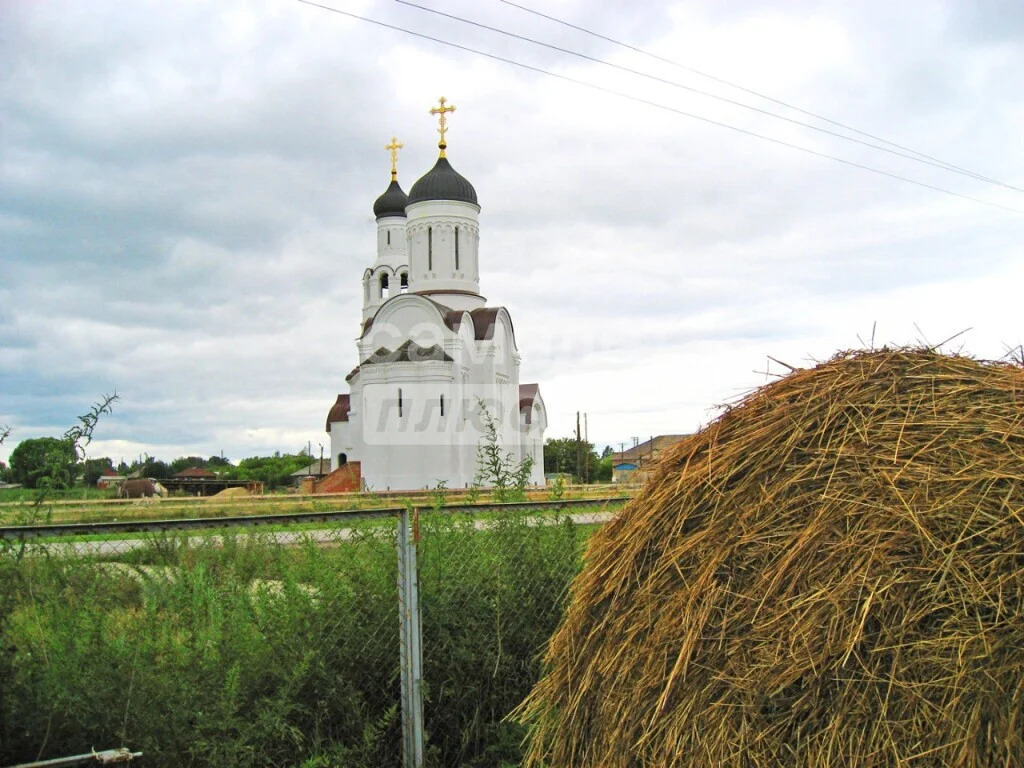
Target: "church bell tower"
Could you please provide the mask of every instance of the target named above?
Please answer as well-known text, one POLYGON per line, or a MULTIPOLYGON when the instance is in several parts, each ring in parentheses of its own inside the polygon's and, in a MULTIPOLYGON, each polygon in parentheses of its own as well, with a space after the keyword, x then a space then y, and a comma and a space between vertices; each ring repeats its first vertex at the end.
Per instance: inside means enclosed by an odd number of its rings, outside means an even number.
POLYGON ((409 289, 411 293, 423 295, 451 308, 471 310, 484 306, 487 301, 480 294, 479 263, 479 205, 474 187, 451 166, 446 156, 446 115, 455 111, 455 105, 446 105, 446 98, 440 97, 438 106, 429 111, 439 117, 439 156, 433 168, 417 181, 410 190, 405 211, 409 261, 409 289))

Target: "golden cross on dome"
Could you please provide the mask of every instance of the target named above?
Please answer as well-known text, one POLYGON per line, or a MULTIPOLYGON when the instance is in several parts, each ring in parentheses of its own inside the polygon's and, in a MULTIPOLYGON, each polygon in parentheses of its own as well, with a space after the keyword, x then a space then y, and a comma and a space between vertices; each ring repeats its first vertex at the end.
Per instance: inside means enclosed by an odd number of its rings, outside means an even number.
POLYGON ((453 112, 457 109, 454 105, 446 106, 446 98, 442 96, 439 100, 439 107, 430 108, 430 115, 439 115, 439 125, 438 132, 441 138, 438 145, 440 149, 440 157, 445 157, 446 142, 445 139, 445 133, 447 129, 446 114, 453 112))
POLYGON ((390 144, 383 147, 390 152, 391 160, 391 172, 392 180, 397 180, 397 158, 398 150, 404 147, 403 143, 398 143, 396 137, 393 136, 390 144))

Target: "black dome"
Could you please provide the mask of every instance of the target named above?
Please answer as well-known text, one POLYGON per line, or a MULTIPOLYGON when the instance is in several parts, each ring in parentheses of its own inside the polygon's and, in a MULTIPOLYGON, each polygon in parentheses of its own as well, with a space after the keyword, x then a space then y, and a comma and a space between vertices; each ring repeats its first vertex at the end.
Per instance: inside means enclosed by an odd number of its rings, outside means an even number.
POLYGON ((409 199, 394 178, 387 189, 375 202, 373 206, 373 211, 377 219, 387 216, 397 216, 406 217, 405 208, 409 199))
POLYGON ((478 205, 476 193, 469 181, 462 176, 453 168, 445 157, 440 157, 433 168, 416 182, 411 189, 408 199, 408 204, 432 200, 442 200, 466 202, 478 205))

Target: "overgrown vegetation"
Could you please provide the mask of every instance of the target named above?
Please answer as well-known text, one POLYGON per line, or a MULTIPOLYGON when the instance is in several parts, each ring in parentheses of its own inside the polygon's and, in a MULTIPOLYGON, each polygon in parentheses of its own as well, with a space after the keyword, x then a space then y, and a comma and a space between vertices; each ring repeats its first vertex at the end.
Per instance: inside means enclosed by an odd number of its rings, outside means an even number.
POLYGON ((298 454, 284 454, 276 453, 272 456, 262 457, 253 457, 241 460, 237 466, 222 467, 219 474, 226 479, 263 482, 265 490, 271 490, 291 484, 291 474, 309 466, 312 460, 309 455, 303 452, 298 454))
POLYGON ((532 456, 528 456, 517 463, 511 452, 504 450, 497 424, 483 401, 478 399, 478 406, 484 426, 484 433, 477 447, 477 470, 472 487, 474 498, 482 487, 490 488, 494 500, 500 503, 526 501, 526 489, 529 484, 533 461, 532 456))
MULTIPOLYGON (((398 613, 393 521, 386 519, 350 526, 325 543, 321 532, 292 547, 273 542, 267 535, 235 535, 197 540, 160 535, 117 556, 87 557, 56 548, 4 552, 0 562, 0 594, 9 612, 0 639, 0 765, 123 745, 146 752, 146 765, 305 765, 384 766, 400 764, 398 696, 398 613)), ((558 622, 567 585, 577 568, 583 533, 566 518, 538 526, 516 515, 489 519, 485 527, 469 516, 430 512, 422 517, 420 559, 429 765, 491 766, 518 761, 521 727, 501 722, 538 677, 539 652, 558 622)))

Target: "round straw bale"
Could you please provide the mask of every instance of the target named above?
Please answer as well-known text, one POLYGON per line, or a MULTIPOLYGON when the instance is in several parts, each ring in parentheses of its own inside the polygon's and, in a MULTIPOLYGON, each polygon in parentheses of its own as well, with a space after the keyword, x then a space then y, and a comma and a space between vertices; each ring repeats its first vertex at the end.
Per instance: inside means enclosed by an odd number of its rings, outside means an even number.
POLYGON ((562 625, 549 643, 544 676, 516 714, 529 728, 527 766, 550 768, 832 766, 1024 766, 1024 368, 924 350, 885 349, 842 354, 812 369, 799 370, 755 391, 664 456, 641 493, 592 539, 562 625))

